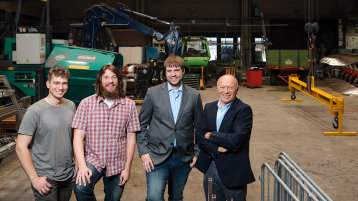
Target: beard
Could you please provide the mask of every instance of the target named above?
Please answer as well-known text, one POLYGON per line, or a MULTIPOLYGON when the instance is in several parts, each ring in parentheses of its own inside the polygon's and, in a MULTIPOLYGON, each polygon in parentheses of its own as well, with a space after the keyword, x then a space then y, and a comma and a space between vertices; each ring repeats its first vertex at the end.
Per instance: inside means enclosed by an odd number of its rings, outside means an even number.
POLYGON ((100 87, 100 89, 102 92, 102 96, 104 96, 104 98, 109 99, 115 99, 119 97, 119 92, 118 85, 115 85, 115 89, 112 91, 108 91, 105 87, 104 88, 102 84, 100 87))

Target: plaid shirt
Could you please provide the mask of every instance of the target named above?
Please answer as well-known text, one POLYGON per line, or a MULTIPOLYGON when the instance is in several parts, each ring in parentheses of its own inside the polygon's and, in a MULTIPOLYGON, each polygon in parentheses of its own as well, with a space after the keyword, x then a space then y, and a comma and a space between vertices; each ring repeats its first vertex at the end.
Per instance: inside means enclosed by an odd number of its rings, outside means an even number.
POLYGON ((93 95, 82 100, 77 110, 72 123, 72 128, 78 129, 86 131, 85 148, 85 157, 87 161, 94 165, 100 173, 106 166, 106 177, 119 174, 125 167, 126 159, 127 136, 126 133, 133 133, 141 130, 135 104, 132 100, 125 98, 116 99, 112 106, 109 108, 104 102, 102 97, 97 97, 93 95))

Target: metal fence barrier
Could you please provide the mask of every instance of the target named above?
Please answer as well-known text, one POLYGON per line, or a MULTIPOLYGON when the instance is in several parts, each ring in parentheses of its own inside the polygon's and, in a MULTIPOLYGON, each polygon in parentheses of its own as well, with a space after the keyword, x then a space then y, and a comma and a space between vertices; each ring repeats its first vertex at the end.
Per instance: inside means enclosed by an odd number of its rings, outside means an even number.
POLYGON ((278 201, 332 201, 332 199, 314 182, 285 152, 281 152, 278 158, 275 162, 275 171, 266 163, 262 164, 261 169, 261 173, 260 177, 261 183, 261 201, 271 201, 269 200, 278 201), (265 176, 265 170, 267 170, 267 174, 265 176), (270 179, 272 175, 273 179, 270 179))

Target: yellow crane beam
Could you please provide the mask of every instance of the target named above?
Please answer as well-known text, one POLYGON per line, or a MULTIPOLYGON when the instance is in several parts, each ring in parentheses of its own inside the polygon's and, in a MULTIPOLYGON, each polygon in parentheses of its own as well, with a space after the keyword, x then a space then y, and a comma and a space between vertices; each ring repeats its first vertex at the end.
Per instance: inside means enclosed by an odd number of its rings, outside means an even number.
POLYGON ((313 98, 329 107, 330 109, 330 114, 335 115, 335 123, 333 124, 334 128, 338 128, 338 132, 324 132, 324 135, 356 135, 356 132, 342 132, 342 121, 344 110, 344 97, 338 97, 325 92, 317 88, 315 88, 314 81, 314 77, 311 77, 311 87, 307 86, 307 83, 304 82, 300 80, 295 74, 289 76, 289 88, 291 92, 291 98, 289 99, 281 99, 281 101, 302 101, 302 99, 296 99, 295 90, 298 90, 313 98))

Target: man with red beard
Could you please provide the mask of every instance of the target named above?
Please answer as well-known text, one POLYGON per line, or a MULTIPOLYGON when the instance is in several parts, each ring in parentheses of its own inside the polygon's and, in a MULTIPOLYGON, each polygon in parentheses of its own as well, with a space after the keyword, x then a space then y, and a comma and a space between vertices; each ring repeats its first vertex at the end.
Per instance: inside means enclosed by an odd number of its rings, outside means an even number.
POLYGON ((104 65, 98 73, 95 85, 96 94, 82 100, 75 115, 72 125, 74 132, 73 149, 78 169, 75 176, 74 189, 77 201, 83 201, 96 200, 94 193, 95 184, 103 177, 105 196, 105 200, 120 200, 123 192, 125 183, 129 180, 130 171, 136 142, 136 132, 140 130, 139 120, 134 102, 124 97, 123 82, 118 68, 113 65, 104 65), (86 136, 85 144, 83 148, 83 141, 86 136))

